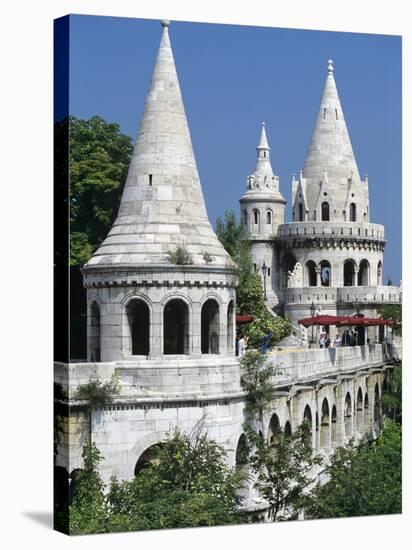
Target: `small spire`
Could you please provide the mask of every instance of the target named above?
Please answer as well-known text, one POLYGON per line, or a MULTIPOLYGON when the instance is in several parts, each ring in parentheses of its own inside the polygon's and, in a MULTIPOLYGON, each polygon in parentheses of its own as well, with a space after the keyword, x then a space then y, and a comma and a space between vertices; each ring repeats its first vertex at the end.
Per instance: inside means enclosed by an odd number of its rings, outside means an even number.
POLYGON ((265 149, 269 151, 270 149, 267 138, 265 127, 265 122, 262 122, 262 127, 261 134, 258 146, 257 147, 258 151, 261 149, 265 149))
POLYGON ((334 69, 333 63, 334 63, 332 59, 329 59, 328 62, 328 67, 327 69, 328 75, 332 75, 333 77, 334 69))
POLYGON ((171 26, 170 25, 170 20, 169 20, 163 19, 165 20, 161 20, 161 24, 163 28, 171 26))

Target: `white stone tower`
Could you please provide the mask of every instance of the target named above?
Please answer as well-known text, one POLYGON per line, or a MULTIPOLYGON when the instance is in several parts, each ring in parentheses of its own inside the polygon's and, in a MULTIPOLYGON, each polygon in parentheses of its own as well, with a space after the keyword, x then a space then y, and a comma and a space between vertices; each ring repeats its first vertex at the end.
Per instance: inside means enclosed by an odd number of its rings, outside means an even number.
POLYGON ((213 354, 223 357, 234 357, 235 308, 235 281, 233 263, 216 236, 208 219, 191 141, 168 32, 169 21, 162 21, 163 34, 117 218, 107 237, 83 269, 84 282, 88 298, 88 360, 95 361, 165 359, 178 356, 192 358, 213 354))
POLYGON ((262 275, 262 266, 266 265, 266 289, 268 306, 272 307, 278 303, 276 289, 276 273, 278 268, 274 253, 273 240, 277 233, 279 225, 284 223, 284 213, 286 201, 281 194, 279 188, 279 177, 274 174, 270 158, 270 149, 267 138, 265 125, 263 121, 260 139, 257 148, 257 160, 255 170, 247 179, 247 190, 240 200, 240 212, 241 222, 251 243, 251 253, 254 270, 262 275))
POLYGON ((379 305, 385 302, 399 302, 399 288, 382 286, 383 253, 386 242, 382 225, 370 223, 368 180, 361 181, 334 78, 333 62, 329 59, 325 87, 306 159, 298 180, 292 179, 292 223, 280 225, 275 243, 280 266, 278 295, 285 308, 285 313, 295 323, 302 318, 310 316, 310 307, 313 302, 318 312, 334 315, 360 315, 376 316, 379 305))

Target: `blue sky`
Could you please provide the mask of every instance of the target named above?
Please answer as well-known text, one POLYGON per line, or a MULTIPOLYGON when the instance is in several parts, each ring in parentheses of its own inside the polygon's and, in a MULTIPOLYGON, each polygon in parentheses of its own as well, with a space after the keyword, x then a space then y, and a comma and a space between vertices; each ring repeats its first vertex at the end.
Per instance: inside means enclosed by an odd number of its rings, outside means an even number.
MULTIPOLYGON (((286 221, 290 221, 291 177, 302 169, 324 86, 328 58, 334 59, 336 82, 361 176, 368 174, 372 223, 384 223, 388 242, 384 258, 384 276, 391 275, 395 284, 401 279, 401 38, 396 36, 194 23, 171 22, 170 35, 203 190, 210 219, 212 223, 228 209, 240 210, 238 201, 246 188, 246 179, 254 168, 261 122, 265 120, 271 151, 272 166, 280 178, 281 191, 287 200, 286 221)), ((70 16, 70 114, 83 118, 99 115, 108 121, 118 123, 122 131, 135 139, 161 37, 161 23, 149 20, 88 16, 70 16)))

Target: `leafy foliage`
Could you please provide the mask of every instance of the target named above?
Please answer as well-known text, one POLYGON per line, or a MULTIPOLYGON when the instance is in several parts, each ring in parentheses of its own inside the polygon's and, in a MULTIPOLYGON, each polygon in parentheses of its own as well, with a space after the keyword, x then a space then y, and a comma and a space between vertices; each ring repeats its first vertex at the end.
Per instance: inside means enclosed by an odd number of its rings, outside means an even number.
POLYGON ((72 504, 69 508, 69 525, 71 534, 89 534, 104 531, 107 514, 107 507, 106 498, 104 494, 104 484, 99 473, 99 464, 102 459, 101 454, 94 443, 86 443, 83 448, 82 456, 84 465, 83 469, 78 471, 76 478, 71 482, 74 484, 72 504))
POLYGON ((121 133, 119 125, 109 123, 97 115, 87 120, 83 120, 73 117, 69 117, 70 153, 70 265, 83 265, 106 236, 116 216, 120 200, 122 187, 125 180, 133 149, 131 138, 121 133))
POLYGON ((110 381, 103 384, 95 371, 90 377, 88 383, 79 385, 76 391, 75 398, 79 400, 86 400, 90 409, 99 408, 103 407, 110 403, 115 394, 119 393, 119 383, 116 375, 113 375, 110 381))
POLYGON ((268 345, 272 346, 290 334, 292 330, 291 322, 285 318, 272 316, 269 312, 263 312, 262 315, 246 326, 244 330, 249 339, 249 346, 254 347, 258 347, 261 343, 263 336, 272 333, 272 336, 268 345))
POLYGON ((312 518, 327 518, 402 513, 402 470, 401 447, 401 426, 391 420, 386 420, 382 431, 376 441, 371 442, 365 441, 357 446, 352 441, 347 445, 336 450, 326 471, 329 477, 329 481, 323 485, 318 484, 312 493, 310 502, 306 509, 306 516, 312 518))
POLYGON ((252 262, 249 249, 249 242, 246 238, 242 224, 238 223, 234 212, 230 210, 225 212, 224 219, 218 218, 216 225, 216 232, 219 239, 238 267, 239 284, 237 290, 237 313, 256 316, 255 321, 242 330, 249 338, 249 345, 255 347, 259 346, 263 337, 272 331, 272 337, 269 344, 272 346, 290 334, 292 330, 291 322, 281 317, 275 317, 268 312, 265 302, 261 275, 252 272, 252 262))
POLYGON ((85 446, 84 455, 88 461, 85 465, 84 472, 76 481, 76 490, 70 510, 71 532, 79 534, 95 532, 109 532, 180 527, 191 527, 240 523, 241 519, 235 505, 235 497, 238 489, 244 478, 243 474, 226 466, 226 451, 203 433, 203 423, 199 423, 192 433, 186 434, 176 430, 168 436, 161 446, 156 461, 147 465, 130 481, 120 481, 113 477, 107 494, 103 495, 103 485, 98 474, 98 465, 102 457, 94 447, 85 446), (88 501, 90 507, 86 511, 88 501))
POLYGON ((275 387, 273 382, 273 378, 277 370, 276 364, 268 361, 268 357, 256 350, 251 350, 246 352, 240 361, 241 367, 241 386, 247 392, 246 401, 246 410, 250 415, 262 412, 275 398, 275 387))
POLYGON ((385 304, 380 307, 379 311, 381 315, 384 319, 392 319, 396 321, 396 324, 393 329, 395 334, 401 336, 402 334, 402 304, 385 304))
POLYGON ((176 246, 175 249, 168 251, 169 259, 173 264, 178 265, 188 265, 193 264, 193 259, 187 248, 187 244, 183 242, 183 244, 176 246))
POLYGON ((253 443, 255 450, 250 459, 251 466, 257 476, 255 486, 259 493, 269 503, 269 515, 273 521, 297 519, 298 514, 306 505, 311 470, 317 465, 321 464, 321 457, 314 455, 310 442, 310 426, 305 422, 289 437, 280 427, 270 442, 266 441, 261 437, 255 435, 253 443))
POLYGON ((390 418, 398 423, 402 423, 402 369, 401 365, 397 365, 393 370, 388 372, 388 382, 387 389, 383 391, 380 400, 382 407, 384 416, 390 418))

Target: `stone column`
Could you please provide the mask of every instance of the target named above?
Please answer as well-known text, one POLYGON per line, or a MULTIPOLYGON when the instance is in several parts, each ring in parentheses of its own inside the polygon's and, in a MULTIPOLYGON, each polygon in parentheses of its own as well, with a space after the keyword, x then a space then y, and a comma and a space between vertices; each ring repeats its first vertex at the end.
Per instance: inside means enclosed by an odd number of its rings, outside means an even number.
POLYGON ((353 286, 357 287, 358 285, 358 276, 359 270, 356 266, 354 269, 354 279, 353 284, 354 282, 353 286))
POLYGON ((159 303, 154 303, 153 307, 151 323, 150 332, 150 349, 149 358, 157 358, 163 356, 163 306, 159 303))
MULTIPOLYGON (((193 304, 192 313, 190 327, 190 355, 193 357, 201 357, 201 306, 198 302, 193 304)), ((221 345, 220 338, 219 340, 219 346, 221 345)))
POLYGON ((316 287, 322 286, 321 285, 321 277, 320 279, 321 270, 319 266, 317 266, 315 267, 316 279, 316 287))

